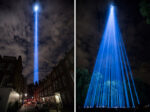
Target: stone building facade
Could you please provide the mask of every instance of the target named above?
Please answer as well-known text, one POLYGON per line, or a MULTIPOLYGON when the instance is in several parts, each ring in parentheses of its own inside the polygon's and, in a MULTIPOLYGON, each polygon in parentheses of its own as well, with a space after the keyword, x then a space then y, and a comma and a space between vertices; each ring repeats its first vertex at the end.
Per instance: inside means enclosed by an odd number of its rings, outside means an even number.
POLYGON ((54 104, 59 103, 64 107, 73 107, 74 101, 74 54, 73 49, 69 51, 71 52, 66 53, 66 55, 64 59, 60 61, 58 65, 55 67, 53 69, 51 73, 47 75, 47 77, 43 80, 39 82, 39 84, 34 93, 34 97, 39 100, 45 102, 49 103, 50 104, 54 104))
POLYGON ((8 56, 3 56, 5 57, 0 56, 0 87, 3 88, 12 88, 19 93, 23 93, 24 92, 25 84, 26 83, 24 78, 22 74, 23 67, 22 64, 22 59, 20 55, 18 58, 18 60, 16 57, 8 56))

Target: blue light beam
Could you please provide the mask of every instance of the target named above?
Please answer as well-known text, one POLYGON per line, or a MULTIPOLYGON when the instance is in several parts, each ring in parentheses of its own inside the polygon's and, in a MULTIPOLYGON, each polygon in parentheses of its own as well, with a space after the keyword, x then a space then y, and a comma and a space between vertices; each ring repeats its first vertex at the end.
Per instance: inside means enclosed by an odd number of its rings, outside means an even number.
POLYGON ((84 108, 106 108, 104 107, 111 108, 130 108, 130 107, 134 108, 135 106, 136 105, 140 103, 134 82, 131 69, 125 48, 117 21, 115 13, 115 8, 112 4, 110 7, 109 14, 105 29, 102 38, 96 61, 91 79, 91 80, 85 101, 84 108))
POLYGON ((37 81, 37 84, 39 82, 38 73, 38 14, 39 8, 38 4, 35 4, 34 9, 34 85, 37 81))

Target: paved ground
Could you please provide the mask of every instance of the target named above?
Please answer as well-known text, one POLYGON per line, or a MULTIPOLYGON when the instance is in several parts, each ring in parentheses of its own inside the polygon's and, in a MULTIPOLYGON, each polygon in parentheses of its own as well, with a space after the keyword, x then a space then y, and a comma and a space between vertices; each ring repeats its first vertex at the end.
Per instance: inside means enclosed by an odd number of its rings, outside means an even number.
POLYGON ((28 105, 24 104, 19 111, 20 112, 35 112, 35 105, 28 105))
POLYGON ((56 109, 52 108, 54 109, 51 109, 40 108, 37 110, 35 106, 36 105, 29 104, 31 105, 24 104, 19 111, 20 112, 72 112, 74 111, 67 110, 63 110, 59 111, 61 110, 57 111, 56 109))

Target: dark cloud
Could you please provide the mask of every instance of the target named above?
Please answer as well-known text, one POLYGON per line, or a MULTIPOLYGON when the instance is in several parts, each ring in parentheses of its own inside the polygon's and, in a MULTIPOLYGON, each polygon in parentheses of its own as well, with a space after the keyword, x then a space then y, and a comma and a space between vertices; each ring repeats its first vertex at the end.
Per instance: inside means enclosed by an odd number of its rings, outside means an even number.
MULTIPOLYGON (((69 1, 70 0, 41 0, 40 5, 39 27, 39 73, 40 79, 44 78, 61 59, 63 58, 66 51, 73 47, 73 39, 74 35, 73 30, 73 17, 73 0, 69 1)), ((11 56, 17 56, 21 55, 23 60, 23 75, 28 78, 28 83, 31 83, 33 80, 33 34, 34 18, 32 8, 33 10, 33 1, 31 0, 1 0, 0 3, 0 53, 3 57, 4 55, 11 56)))
MULTIPOLYGON (((150 66, 150 53, 148 52, 150 48, 150 35, 149 28, 150 30, 150 25, 147 25, 145 21, 140 14, 139 9, 139 0, 134 1, 135 0, 117 0, 113 2, 116 7, 116 9, 117 17, 119 25, 123 38, 124 43, 127 51, 128 57, 130 61, 133 72, 134 77, 139 79, 149 84, 150 84, 149 80, 150 78, 150 72, 148 69, 150 66)), ((90 0, 77 0, 77 67, 85 67, 89 69, 92 72, 96 58, 98 52, 99 46, 101 39, 105 26, 106 21, 109 8, 110 0, 95 0, 95 2, 94 2, 90 0)))

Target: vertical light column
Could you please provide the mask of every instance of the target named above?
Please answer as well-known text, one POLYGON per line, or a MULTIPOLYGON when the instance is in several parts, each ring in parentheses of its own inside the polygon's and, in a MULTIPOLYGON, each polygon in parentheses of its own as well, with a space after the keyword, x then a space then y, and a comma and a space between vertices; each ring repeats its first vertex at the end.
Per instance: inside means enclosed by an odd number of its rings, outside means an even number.
POLYGON ((84 108, 126 108, 124 107, 128 108, 130 107, 135 108, 135 105, 139 104, 138 94, 137 94, 133 78, 131 69, 127 55, 119 27, 116 16, 114 7, 115 6, 111 5, 108 18, 100 46, 93 71, 93 72, 87 93, 86 100, 85 98, 84 108))
POLYGON ((39 82, 38 73, 38 14, 39 8, 38 4, 35 4, 34 9, 34 85, 37 81, 37 84, 39 82))

